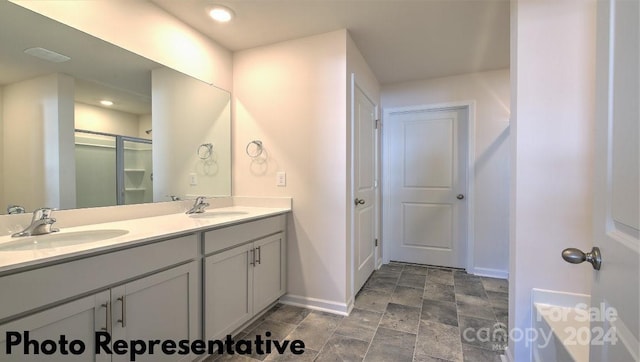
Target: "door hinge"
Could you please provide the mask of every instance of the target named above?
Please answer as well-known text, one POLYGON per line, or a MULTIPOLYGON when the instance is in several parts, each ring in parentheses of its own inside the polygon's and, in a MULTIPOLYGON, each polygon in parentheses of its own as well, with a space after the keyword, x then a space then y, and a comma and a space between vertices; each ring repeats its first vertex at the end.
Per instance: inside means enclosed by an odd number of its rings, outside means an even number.
POLYGON ((378 238, 374 239, 374 246, 376 246, 377 248, 378 244, 378 239, 376 239, 378 238))
POLYGON ((375 129, 379 129, 381 125, 381 123, 379 119, 377 119, 374 121, 375 129))

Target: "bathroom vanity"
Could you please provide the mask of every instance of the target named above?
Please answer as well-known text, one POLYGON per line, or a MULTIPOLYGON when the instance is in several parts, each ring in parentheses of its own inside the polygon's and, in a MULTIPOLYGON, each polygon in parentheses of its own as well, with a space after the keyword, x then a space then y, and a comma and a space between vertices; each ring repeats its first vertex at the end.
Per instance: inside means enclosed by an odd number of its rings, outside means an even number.
MULTIPOLYGON (((3 360, 23 361, 24 343, 27 337, 36 342, 29 345, 30 358, 48 360, 69 359, 102 361, 129 360, 129 354, 95 354, 96 332, 107 331, 113 340, 175 340, 219 339, 235 331, 277 300, 286 290, 286 216, 291 208, 245 207, 234 206, 209 210, 205 213, 192 215, 174 214, 71 228, 33 240, 30 248, 18 243, 12 250, 10 237, 0 237, 0 354, 3 360), (62 335, 67 341, 82 340, 86 350, 80 355, 62 355, 59 343, 62 335), (73 240, 90 232, 108 239, 64 245, 64 240, 73 240), (125 230, 126 233, 98 233, 105 230, 125 230), (8 344, 14 344, 11 354, 6 354, 8 344), (55 347, 57 351, 50 356, 45 353, 55 347), (43 348, 38 356, 33 354, 36 348, 43 348), (47 244, 47 236, 54 237, 54 241, 47 244)), ((156 353, 137 356, 137 360, 192 361, 200 356, 156 353)), ((80 344, 67 343, 66 348, 80 348, 80 344)))

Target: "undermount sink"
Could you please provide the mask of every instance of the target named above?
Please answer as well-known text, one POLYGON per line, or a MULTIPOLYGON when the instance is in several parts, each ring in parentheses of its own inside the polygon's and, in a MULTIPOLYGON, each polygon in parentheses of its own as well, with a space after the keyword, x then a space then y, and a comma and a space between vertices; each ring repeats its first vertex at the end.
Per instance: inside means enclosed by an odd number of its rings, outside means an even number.
POLYGON ((0 251, 19 251, 45 249, 69 246, 106 240, 127 234, 128 230, 114 229, 102 229, 100 230, 93 230, 64 233, 66 232, 24 237, 18 237, 14 238, 10 241, 0 244, 0 251))
POLYGON ((189 216, 193 218, 210 218, 221 217, 232 216, 245 215, 249 213, 245 211, 209 211, 202 213, 190 214, 189 216))

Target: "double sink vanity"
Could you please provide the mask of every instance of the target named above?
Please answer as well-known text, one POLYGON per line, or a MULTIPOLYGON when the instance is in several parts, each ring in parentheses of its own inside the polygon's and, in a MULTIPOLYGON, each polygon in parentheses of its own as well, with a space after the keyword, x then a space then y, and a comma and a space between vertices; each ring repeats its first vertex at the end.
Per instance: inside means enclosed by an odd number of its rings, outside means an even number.
MULTIPOLYGON (((234 206, 207 209, 202 213, 187 214, 183 212, 157 216, 64 228, 58 232, 38 236, 0 236, 0 355, 2 360, 17 361, 25 360, 23 345, 13 347, 12 353, 7 354, 9 332, 28 332, 32 341, 29 360, 91 360, 102 361, 129 360, 129 354, 96 354, 94 336, 101 331, 108 332, 113 340, 217 340, 235 332, 276 301, 286 290, 286 218, 291 209, 289 204, 272 207, 234 206), (87 348, 80 355, 34 354, 37 343, 46 340, 58 341, 62 335, 69 340, 82 340, 87 348)), ((145 360, 190 361, 202 357, 192 354, 146 354, 138 356, 137 361, 145 360)))

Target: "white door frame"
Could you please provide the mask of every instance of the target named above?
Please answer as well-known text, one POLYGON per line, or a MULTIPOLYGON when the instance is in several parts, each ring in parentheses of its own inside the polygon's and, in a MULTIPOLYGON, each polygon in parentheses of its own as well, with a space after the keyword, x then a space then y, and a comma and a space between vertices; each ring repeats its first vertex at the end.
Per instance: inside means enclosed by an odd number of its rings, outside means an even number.
MULTIPOLYGON (((384 125, 393 113, 425 111, 442 111, 456 109, 467 109, 468 135, 467 140, 459 140, 467 143, 467 184, 465 192, 467 204, 467 229, 465 255, 467 273, 475 274, 474 251, 474 237, 475 233, 474 222, 474 214, 475 156, 475 101, 472 100, 468 101, 462 101, 401 107, 385 108, 383 112, 383 130, 384 125)), ((382 132, 382 185, 383 189, 382 206, 382 248, 383 254, 382 258, 385 263, 389 262, 388 255, 389 254, 387 241, 391 238, 385 228, 385 220, 388 220, 390 202, 387 198, 390 192, 389 187, 389 153, 388 140, 385 132, 382 132)))
MULTIPOLYGON (((350 264, 350 285, 351 297, 347 304, 350 306, 354 303, 356 291, 355 288, 355 270, 357 263, 355 260, 355 231, 354 227, 355 221, 355 209, 353 206, 353 201, 355 197, 354 181, 355 177, 355 171, 353 165, 353 161, 355 156, 354 139, 355 135, 354 132, 355 112, 354 108, 356 88, 360 89, 364 95, 374 105, 375 117, 379 121, 379 106, 359 84, 356 80, 356 76, 352 72, 350 81, 351 85, 350 100, 349 108, 350 114, 350 121, 349 125, 350 129, 350 174, 349 197, 348 201, 349 209, 349 220, 350 224, 349 228, 351 257, 350 264)), ((379 242, 374 251, 374 270, 380 267, 381 261, 380 255, 381 225, 381 217, 380 208, 381 204, 380 189, 380 129, 376 129, 374 149, 375 149, 374 164, 375 162, 375 208, 376 208, 374 228, 375 228, 375 236, 379 242)))

